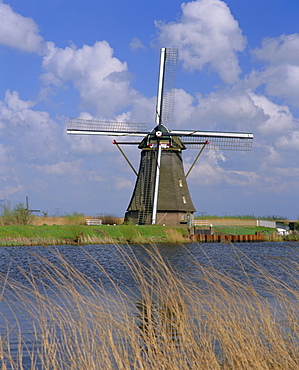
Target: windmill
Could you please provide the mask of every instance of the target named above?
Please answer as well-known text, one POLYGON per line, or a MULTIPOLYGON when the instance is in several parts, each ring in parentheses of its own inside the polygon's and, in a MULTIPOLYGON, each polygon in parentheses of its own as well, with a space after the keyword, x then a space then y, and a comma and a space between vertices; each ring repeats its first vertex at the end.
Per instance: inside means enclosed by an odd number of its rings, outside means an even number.
POLYGON ((175 82, 178 53, 177 49, 162 48, 160 52, 160 63, 156 112, 156 125, 150 132, 144 124, 136 123, 70 119, 67 130, 67 134, 86 134, 111 136, 125 138, 122 142, 114 140, 113 142, 121 152, 133 170, 137 177, 133 193, 124 219, 140 224, 186 224, 192 219, 195 211, 188 188, 186 179, 204 148, 216 150, 235 150, 250 151, 254 134, 248 133, 184 130, 171 130, 166 126, 171 124, 174 104, 175 82), (137 145, 141 152, 139 171, 136 171, 121 148, 121 145, 137 145), (188 148, 201 149, 186 175, 183 169, 182 151, 188 148), (141 137, 142 141, 127 141, 131 137, 141 137))
POLYGON ((40 210, 30 209, 29 204, 29 200, 27 195, 26 197, 26 208, 25 208, 27 213, 30 214, 34 212, 40 212, 40 210))

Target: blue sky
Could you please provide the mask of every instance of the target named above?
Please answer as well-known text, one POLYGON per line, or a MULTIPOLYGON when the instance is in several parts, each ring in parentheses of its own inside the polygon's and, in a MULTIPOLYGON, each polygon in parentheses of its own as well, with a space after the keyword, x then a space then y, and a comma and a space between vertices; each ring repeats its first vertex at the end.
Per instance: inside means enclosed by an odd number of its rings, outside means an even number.
MULTIPOLYGON (((69 0, 0 0, 0 178, 0 199, 5 199, 13 205, 29 197, 31 207, 40 209, 50 214, 78 211, 89 215, 106 214, 123 215, 130 199, 136 177, 112 143, 112 137, 66 136, 67 117, 143 122, 153 128, 154 122, 160 46, 179 48, 174 120, 170 128, 253 132, 255 138, 252 152, 205 151, 188 178, 190 192, 197 211, 220 215, 253 214, 257 216, 276 215, 295 219, 299 217, 298 203, 299 173, 298 157, 299 147, 299 42, 298 24, 299 8, 297 0, 257 0, 243 1, 199 0, 182 3, 176 0, 127 1, 69 0)), ((137 169, 139 162, 139 150, 134 147, 124 149, 137 169)), ((186 150, 183 154, 187 170, 196 154, 196 150, 186 150)))

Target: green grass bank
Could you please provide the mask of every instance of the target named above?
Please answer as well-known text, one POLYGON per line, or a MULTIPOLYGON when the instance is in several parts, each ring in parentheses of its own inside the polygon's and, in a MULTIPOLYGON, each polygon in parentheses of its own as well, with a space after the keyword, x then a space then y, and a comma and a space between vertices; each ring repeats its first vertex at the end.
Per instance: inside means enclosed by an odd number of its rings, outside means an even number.
POLYGON ((42 245, 75 244, 103 244, 126 243, 179 243, 188 241, 189 232, 187 228, 180 227, 150 226, 120 225, 103 225, 97 226, 75 225, 43 225, 39 226, 35 225, 8 225, 4 226, 0 226, 0 246, 42 245))
MULTIPOLYGON (((131 243, 185 243, 190 242, 189 234, 190 230, 186 227, 156 226, 146 225, 142 226, 130 225, 101 225, 97 226, 75 225, 47 225, 10 225, 0 226, 0 246, 44 245, 77 244, 108 244, 131 243)), ((271 229, 260 227, 230 226, 216 225, 213 229, 214 234, 243 235, 255 234, 257 232, 263 233, 268 241, 272 240, 276 241, 289 240, 299 240, 298 233, 284 236, 279 236, 271 229)))

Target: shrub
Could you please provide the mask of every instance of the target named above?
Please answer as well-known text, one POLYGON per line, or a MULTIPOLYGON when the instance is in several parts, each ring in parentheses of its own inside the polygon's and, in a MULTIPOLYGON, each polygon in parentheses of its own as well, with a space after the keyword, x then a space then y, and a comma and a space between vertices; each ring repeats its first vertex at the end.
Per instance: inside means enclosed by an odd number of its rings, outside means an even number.
POLYGON ((26 225, 31 223, 32 222, 34 217, 30 212, 24 205, 23 203, 19 203, 15 205, 13 209, 11 209, 10 204, 10 202, 7 202, 3 207, 2 215, 1 220, 2 225, 26 225))
POLYGON ((114 215, 106 214, 101 214, 98 218, 102 219, 102 223, 108 225, 106 224, 112 225, 117 224, 121 224, 123 220, 118 217, 114 215))
POLYGON ((66 214, 62 217, 66 218, 67 222, 67 224, 76 225, 84 225, 85 223, 85 217, 84 213, 79 213, 75 211, 72 211, 74 212, 70 214, 66 214))

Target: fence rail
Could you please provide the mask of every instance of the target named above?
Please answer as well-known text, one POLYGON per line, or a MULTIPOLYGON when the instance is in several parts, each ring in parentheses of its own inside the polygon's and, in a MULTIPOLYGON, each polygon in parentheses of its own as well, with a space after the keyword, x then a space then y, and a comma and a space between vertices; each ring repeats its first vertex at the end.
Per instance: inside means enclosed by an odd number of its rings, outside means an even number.
POLYGON ((97 225, 102 225, 102 219, 86 219, 86 225, 90 226, 97 225))
POLYGON ((198 226, 213 227, 213 223, 212 225, 211 221, 207 220, 192 220, 191 222, 191 226, 198 226))
POLYGON ((257 226, 272 228, 274 228, 275 229, 277 225, 276 226, 276 221, 261 220, 257 220, 257 226))

